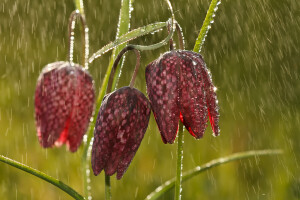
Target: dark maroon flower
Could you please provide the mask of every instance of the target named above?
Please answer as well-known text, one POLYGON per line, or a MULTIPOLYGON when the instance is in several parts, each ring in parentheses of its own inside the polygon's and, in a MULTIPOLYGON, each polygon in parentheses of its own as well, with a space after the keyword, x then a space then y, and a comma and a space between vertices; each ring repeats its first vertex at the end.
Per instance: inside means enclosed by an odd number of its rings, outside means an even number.
POLYGON ((71 152, 75 152, 78 148, 87 129, 93 109, 94 103, 94 91, 93 80, 86 70, 78 64, 72 65, 68 62, 61 61, 49 64, 43 69, 38 79, 35 94, 35 113, 38 137, 41 145, 43 147, 61 146, 62 144, 66 144, 71 152))
POLYGON ((117 172, 117 179, 121 178, 127 169, 135 154, 143 138, 148 125, 151 109, 149 101, 141 92, 134 88, 128 87, 123 87, 105 96, 104 98, 98 115, 94 132, 94 140, 92 150, 92 168, 95 175, 97 175, 104 169, 105 173, 110 176, 117 172))
POLYGON ((146 69, 146 75, 147 91, 155 118, 164 143, 173 143, 176 137, 179 119, 181 120, 191 135, 198 139, 202 137, 207 125, 207 114, 208 114, 214 135, 217 136, 219 133, 218 120, 219 122, 218 103, 216 96, 215 88, 212 82, 210 74, 205 64, 201 55, 190 51, 185 51, 178 50, 165 53, 156 60, 149 64, 146 69))

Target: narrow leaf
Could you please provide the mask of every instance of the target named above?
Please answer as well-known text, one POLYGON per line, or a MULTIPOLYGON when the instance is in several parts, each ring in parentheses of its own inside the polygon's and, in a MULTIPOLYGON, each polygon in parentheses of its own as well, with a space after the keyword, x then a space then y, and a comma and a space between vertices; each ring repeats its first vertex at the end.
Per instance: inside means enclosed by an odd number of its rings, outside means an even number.
POLYGON ((199 53, 200 53, 201 49, 206 37, 208 32, 211 27, 212 22, 213 24, 213 19, 218 8, 218 6, 221 2, 221 0, 212 0, 207 13, 204 21, 195 44, 193 51, 199 53))
POLYGON ((37 170, 26 165, 11 159, 4 156, 0 155, 0 161, 7 164, 24 171, 33 175, 48 182, 62 190, 77 200, 84 200, 84 198, 74 190, 74 189, 60 181, 44 173, 37 170))
MULTIPOLYGON (((182 182, 186 181, 202 172, 217 166, 237 160, 240 160, 253 157, 267 155, 274 155, 283 153, 283 151, 281 150, 252 150, 254 151, 249 151, 237 153, 235 153, 226 157, 219 158, 211 161, 201 166, 198 166, 193 169, 183 173, 182 178, 182 182)), ((158 187, 151 193, 146 197, 146 200, 152 200, 157 199, 163 195, 166 192, 173 188, 175 184, 175 178, 174 178, 167 181, 160 186, 158 187)))
POLYGON ((93 62, 95 59, 101 56, 105 53, 114 48, 122 44, 132 40, 134 39, 150 33, 153 32, 157 31, 167 26, 168 22, 155 22, 157 23, 150 24, 143 27, 140 27, 129 32, 119 37, 119 38, 112 42, 106 45, 99 50, 95 53, 89 58, 89 63, 93 62))

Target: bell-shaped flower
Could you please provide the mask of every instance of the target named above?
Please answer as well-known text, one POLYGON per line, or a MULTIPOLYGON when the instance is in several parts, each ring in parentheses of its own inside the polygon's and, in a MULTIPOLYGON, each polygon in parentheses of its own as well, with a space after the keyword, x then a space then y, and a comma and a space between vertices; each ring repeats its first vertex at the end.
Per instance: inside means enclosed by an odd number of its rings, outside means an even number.
POLYGON ((214 136, 219 134, 218 120, 219 121, 218 103, 215 91, 216 89, 212 82, 210 74, 201 55, 190 51, 174 50, 164 54, 154 61, 149 64, 146 69, 146 75, 147 91, 153 112, 164 143, 173 143, 176 137, 179 119, 181 120, 191 135, 198 139, 202 137, 207 125, 207 118, 209 117, 214 136))
POLYGON ((38 79, 35 94, 35 115, 36 119, 37 133, 41 146, 45 148, 55 146, 60 146, 65 143, 71 152, 75 152, 80 145, 89 124, 94 105, 94 99, 95 97, 92 77, 88 73, 83 67, 77 64, 72 65, 68 62, 61 61, 49 64, 43 69, 38 79))
POLYGON ((117 172, 117 179, 121 178, 127 169, 133 158, 145 134, 148 124, 151 110, 150 103, 143 93, 136 89, 131 87, 123 87, 105 96, 99 111, 94 132, 94 140, 92 150, 92 168, 95 175, 97 175, 104 169, 106 175, 110 176, 117 172))

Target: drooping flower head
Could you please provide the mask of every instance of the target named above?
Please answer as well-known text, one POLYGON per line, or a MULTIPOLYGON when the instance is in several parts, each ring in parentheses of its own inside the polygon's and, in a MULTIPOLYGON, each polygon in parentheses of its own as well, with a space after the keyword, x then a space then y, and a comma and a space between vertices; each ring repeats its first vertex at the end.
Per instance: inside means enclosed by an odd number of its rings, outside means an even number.
POLYGON ((95 95, 92 77, 88 73, 83 67, 77 64, 72 65, 68 62, 61 61, 49 64, 43 69, 38 79, 35 94, 35 115, 36 119, 37 133, 41 146, 45 148, 55 146, 60 146, 65 143, 71 152, 75 152, 80 145, 89 124, 93 109, 95 95))
POLYGON ((218 123, 219 119, 218 104, 214 86, 212 82, 210 74, 201 55, 190 51, 174 50, 164 54, 154 61, 149 64, 146 69, 146 75, 147 91, 155 118, 164 143, 173 143, 176 137, 179 119, 181 120, 191 135, 198 139, 202 137, 207 125, 207 118, 209 117, 213 132, 216 137, 219 133, 218 123))
POLYGON ((94 139, 92 151, 92 168, 95 175, 97 175, 104 169, 105 173, 110 176, 117 172, 117 179, 121 178, 127 169, 133 158, 145 134, 148 124, 151 110, 150 103, 143 93, 132 87, 123 87, 105 96, 99 111, 94 132, 94 139))

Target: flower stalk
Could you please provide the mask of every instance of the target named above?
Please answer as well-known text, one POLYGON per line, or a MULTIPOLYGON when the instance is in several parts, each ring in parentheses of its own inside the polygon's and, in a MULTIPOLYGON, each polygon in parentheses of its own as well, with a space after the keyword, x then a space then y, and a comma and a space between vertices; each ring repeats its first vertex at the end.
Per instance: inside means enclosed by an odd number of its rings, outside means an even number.
POLYGON ((136 64, 134 72, 132 78, 130 82, 130 87, 133 87, 135 80, 140 64, 140 52, 136 49, 135 49, 134 45, 129 45, 120 51, 120 52, 117 56, 112 67, 112 68, 108 82, 107 88, 106 90, 107 94, 111 92, 112 90, 113 81, 117 67, 118 67, 119 62, 124 54, 128 51, 133 50, 135 52, 137 60, 136 59, 136 64))
POLYGON ((88 34, 89 30, 87 26, 87 24, 84 15, 77 9, 71 13, 69 20, 69 25, 68 29, 69 33, 68 37, 69 39, 69 57, 68 59, 71 64, 73 64, 73 60, 74 46, 75 35, 74 31, 76 22, 76 18, 79 17, 82 27, 81 31, 82 47, 83 50, 81 51, 83 52, 82 59, 82 66, 84 66, 86 70, 88 67, 89 47, 89 38, 88 34))
MULTIPOLYGON (((175 193, 175 200, 179 200, 181 199, 182 183, 182 173, 183 163, 182 165, 183 157, 183 134, 183 123, 179 120, 178 138, 177 151, 177 163, 176 174, 175 193)), ((184 43, 182 30, 179 24, 177 22, 175 23, 176 27, 176 31, 178 38, 179 44, 179 48, 182 50, 184 50, 184 43)), ((172 45, 173 47, 173 44, 172 45)))
POLYGON ((175 200, 180 200, 181 198, 181 194, 182 186, 181 188, 182 176, 182 169, 183 151, 183 124, 180 120, 179 123, 178 137, 177 154, 177 161, 176 174, 175 191, 175 200))
POLYGON ((105 198, 106 200, 110 200, 111 198, 111 187, 110 180, 110 176, 109 176, 105 174, 105 198))

